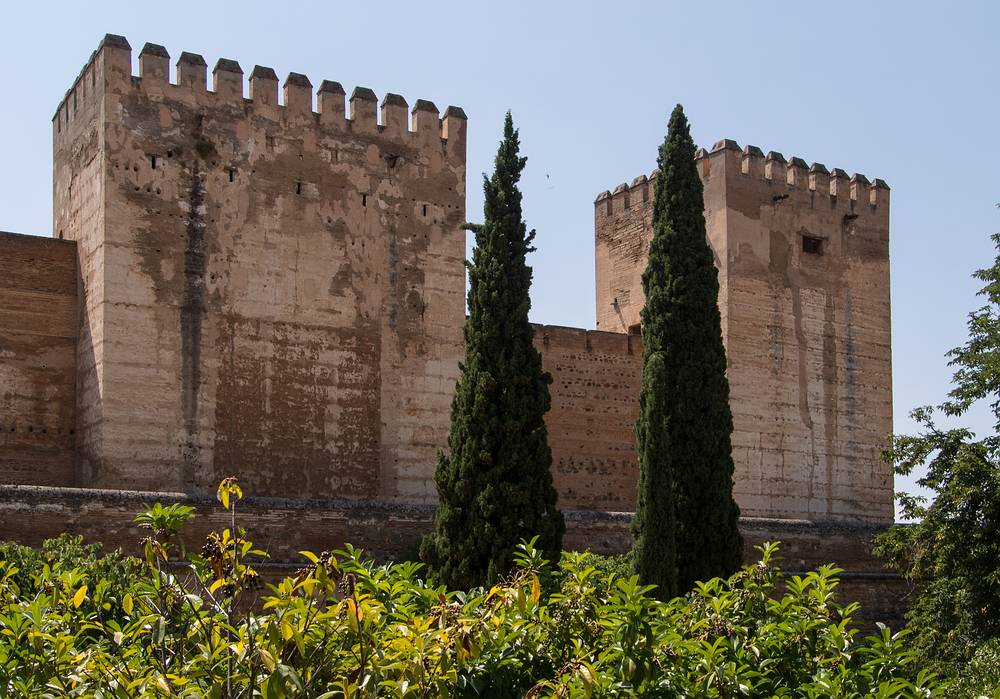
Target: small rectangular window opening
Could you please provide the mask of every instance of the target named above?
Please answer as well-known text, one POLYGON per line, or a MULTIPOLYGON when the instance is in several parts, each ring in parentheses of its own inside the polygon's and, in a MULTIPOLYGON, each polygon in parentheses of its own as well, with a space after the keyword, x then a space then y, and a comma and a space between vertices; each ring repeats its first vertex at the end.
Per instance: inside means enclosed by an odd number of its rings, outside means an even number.
POLYGON ((230 168, 228 171, 229 182, 231 183, 234 182, 235 173, 235 169, 230 168))
POLYGON ((362 194, 362 205, 363 207, 367 207, 367 194, 362 194))
POLYGON ((301 194, 301 182, 297 182, 296 185, 296 194, 301 194))
POLYGON ((155 170, 157 166, 157 156, 155 155, 150 155, 150 158, 151 168, 155 170))
POLYGON ((633 324, 628 327, 628 335, 641 335, 641 324, 633 324))
POLYGON ((422 214, 425 218, 427 215, 427 206, 425 203, 422 208, 422 214))
POLYGON ((820 238, 809 236, 803 236, 802 241, 802 251, 805 253, 815 255, 823 255, 823 240, 820 238))

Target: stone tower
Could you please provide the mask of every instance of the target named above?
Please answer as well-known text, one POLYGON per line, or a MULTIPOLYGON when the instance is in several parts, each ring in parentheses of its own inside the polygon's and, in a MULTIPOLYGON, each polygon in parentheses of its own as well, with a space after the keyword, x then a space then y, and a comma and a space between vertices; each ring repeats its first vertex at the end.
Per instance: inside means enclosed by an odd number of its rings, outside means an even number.
MULTIPOLYGON (((889 522, 893 519, 892 474, 878 455, 892 429, 889 261, 889 188, 885 183, 802 161, 750 146, 742 150, 731 140, 722 140, 708 153, 701 149, 696 157, 704 185, 707 231, 719 271, 722 330, 727 350, 734 428, 735 494, 744 516, 889 522)), ((599 330, 638 333, 643 297, 641 281, 651 234, 653 174, 599 195, 595 203, 596 298, 599 330)))
POLYGON ((289 497, 356 497, 426 501, 432 497, 434 451, 446 441, 450 400, 462 350, 466 114, 450 106, 441 119, 433 103, 418 99, 411 111, 400 95, 387 94, 379 105, 371 89, 355 88, 345 115, 345 92, 337 82, 322 81, 315 99, 307 76, 289 73, 279 102, 279 80, 271 68, 255 66, 245 98, 243 71, 235 61, 219 59, 207 89, 207 64, 199 54, 181 53, 171 82, 169 54, 162 46, 147 43, 139 54, 139 76, 131 75, 131 49, 125 38, 107 35, 53 116, 55 236, 77 242, 81 285, 77 374, 77 486, 197 492, 234 473, 255 493, 289 497))

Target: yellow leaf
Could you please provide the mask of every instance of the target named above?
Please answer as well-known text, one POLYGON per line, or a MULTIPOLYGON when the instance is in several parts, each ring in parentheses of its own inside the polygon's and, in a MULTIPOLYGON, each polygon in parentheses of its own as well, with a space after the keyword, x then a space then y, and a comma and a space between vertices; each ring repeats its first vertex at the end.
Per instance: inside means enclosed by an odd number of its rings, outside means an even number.
POLYGON ((134 603, 131 594, 126 593, 123 599, 122 604, 124 610, 127 614, 131 614, 134 607, 134 603))
POLYGON ((88 586, 84 585, 77 590, 73 597, 72 601, 74 608, 79 608, 85 599, 87 591, 87 587, 88 586))
POLYGON ((210 586, 208 590, 210 594, 214 594, 215 591, 224 583, 223 579, 219 578, 214 581, 210 586))
POLYGON ((299 554, 307 558, 311 563, 316 564, 319 560, 317 556, 310 551, 304 550, 299 552, 299 554))
POLYGON ((225 509, 229 509, 229 493, 228 489, 220 489, 219 496, 220 501, 225 509))
POLYGON ((287 641, 291 638, 293 634, 293 630, 290 623, 286 619, 282 619, 280 626, 281 635, 283 639, 287 641))
POLYGON ((258 652, 262 661, 269 672, 273 672, 275 669, 277 664, 272 654, 268 651, 259 647, 258 652))
POLYGON ((352 631, 357 632, 359 628, 357 612, 357 607, 352 597, 345 600, 347 611, 347 621, 352 631))
POLYGON ((539 600, 541 591, 539 579, 537 575, 532 575, 531 597, 533 602, 537 604, 539 600))
POLYGON ((173 694, 165 677, 160 676, 157 680, 157 684, 162 690, 168 694, 173 694))

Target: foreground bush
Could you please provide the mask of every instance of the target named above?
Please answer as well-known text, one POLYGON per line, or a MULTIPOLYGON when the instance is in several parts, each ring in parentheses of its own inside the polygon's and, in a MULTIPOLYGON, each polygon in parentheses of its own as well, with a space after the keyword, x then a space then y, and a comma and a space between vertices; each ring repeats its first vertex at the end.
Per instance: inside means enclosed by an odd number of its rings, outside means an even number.
MULTIPOLYGON (((849 619, 857 606, 840 607, 834 599, 837 569, 828 566, 806 576, 783 580, 774 564, 775 546, 763 547, 761 561, 744 568, 727 581, 711 580, 687 597, 659 603, 635 579, 597 570, 590 554, 566 553, 554 568, 529 543, 521 547, 514 571, 490 590, 448 591, 420 580, 418 563, 376 566, 352 549, 319 555, 303 552, 307 566, 265 591, 249 562, 262 559, 237 526, 209 537, 200 553, 182 566, 175 559, 173 537, 190 512, 187 508, 156 506, 138 519, 151 529, 139 575, 112 581, 52 559, 31 571, 30 584, 9 555, 0 565, 0 697, 123 697, 144 696, 229 697, 596 697, 625 696, 788 697, 932 696, 934 685, 915 666, 905 638, 880 627, 880 634, 861 639, 849 619)), ((225 505, 235 512, 239 491, 231 481, 220 492, 225 505)))

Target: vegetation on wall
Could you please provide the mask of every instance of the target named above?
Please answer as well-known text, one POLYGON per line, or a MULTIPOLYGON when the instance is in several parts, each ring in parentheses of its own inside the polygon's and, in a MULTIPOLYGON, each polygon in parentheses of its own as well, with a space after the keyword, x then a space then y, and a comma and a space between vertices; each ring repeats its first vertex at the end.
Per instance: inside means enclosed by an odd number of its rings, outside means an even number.
POLYGON ((643 581, 661 585, 669 597, 675 575, 679 591, 691 590, 696 581, 731 574, 742 562, 742 541, 738 528, 739 510, 733 498, 732 419, 718 299, 718 273, 706 234, 702 184, 696 168, 694 144, 683 108, 678 104, 671 115, 667 136, 660 147, 653 205, 653 233, 642 281, 646 302, 641 314, 644 370, 637 436, 641 470, 634 529, 637 571, 643 581), (676 574, 670 569, 672 552, 676 550, 676 574))
POLYGON ((0 697, 311 697, 315 699, 374 697, 817 697, 926 697, 935 693, 933 678, 917 669, 906 633, 893 635, 885 628, 863 639, 850 619, 857 605, 842 607, 836 602, 837 569, 828 566, 802 577, 783 578, 775 563, 775 546, 763 546, 761 560, 730 577, 701 583, 688 597, 660 602, 634 577, 623 577, 587 553, 565 553, 554 565, 530 542, 518 547, 512 572, 493 587, 460 591, 429 585, 420 578, 420 563, 376 566, 353 549, 316 554, 303 551, 303 568, 273 585, 263 585, 255 568, 263 559, 237 521, 240 487, 229 478, 219 488, 219 499, 230 512, 232 527, 208 535, 199 553, 182 558, 177 536, 191 512, 188 507, 155 505, 135 520, 148 529, 142 562, 114 555, 93 569, 71 567, 82 559, 50 545, 47 563, 27 573, 16 566, 37 553, 7 544, 0 566, 0 697), (113 580, 103 577, 120 566, 135 566, 140 573, 113 580))
POLYGON ((895 527, 879 538, 877 551, 915 586, 906 620, 914 633, 914 645, 935 670, 956 677, 961 685, 991 675, 996 679, 992 687, 1000 693, 1000 479, 1000 233, 992 237, 999 252, 991 267, 977 271, 973 276, 984 283, 980 294, 985 304, 968 316, 968 341, 948 354, 955 370, 950 397, 936 410, 926 406, 911 413, 922 430, 916 435, 895 435, 887 456, 901 476, 926 468, 917 483, 931 492, 932 500, 906 495, 901 497, 902 514, 915 523, 895 527), (974 405, 986 403, 993 414, 993 433, 981 438, 962 427, 945 428, 938 425, 938 414, 961 419, 974 405))
POLYGON ((550 559, 560 552, 564 525, 550 471, 552 459, 544 417, 550 406, 550 375, 542 370, 541 357, 533 345, 533 330, 528 320, 532 271, 525 258, 533 249, 534 230, 529 233, 523 220, 519 180, 527 159, 519 155, 519 136, 508 111, 492 177, 484 177, 484 223, 471 226, 477 241, 469 267, 468 318, 464 327, 465 357, 453 402, 447 454, 439 454, 435 477, 439 499, 434 532, 425 538, 420 551, 433 576, 451 586, 462 588, 491 583, 509 571, 517 542, 537 535, 539 547, 550 559))

